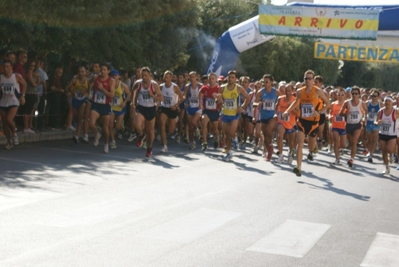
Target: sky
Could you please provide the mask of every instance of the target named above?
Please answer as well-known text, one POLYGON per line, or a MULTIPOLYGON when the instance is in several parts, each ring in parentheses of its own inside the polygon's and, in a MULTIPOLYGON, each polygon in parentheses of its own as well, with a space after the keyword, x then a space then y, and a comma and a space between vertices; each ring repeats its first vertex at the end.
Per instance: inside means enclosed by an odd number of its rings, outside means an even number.
MULTIPOLYGON (((397 0, 350 0, 352 1, 344 0, 312 0, 317 4, 322 4, 343 5, 348 5, 348 2, 352 5, 366 6, 369 5, 399 5, 399 1, 397 0)), ((276 5, 283 5, 287 3, 287 0, 272 0, 272 3, 276 5)), ((299 0, 298 0, 295 2, 303 2, 299 0)))

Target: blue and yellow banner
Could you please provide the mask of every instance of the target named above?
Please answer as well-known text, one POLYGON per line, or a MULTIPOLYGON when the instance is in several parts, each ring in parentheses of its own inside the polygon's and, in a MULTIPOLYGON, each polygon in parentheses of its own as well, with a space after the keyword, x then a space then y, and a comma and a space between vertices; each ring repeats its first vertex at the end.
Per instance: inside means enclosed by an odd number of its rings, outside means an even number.
POLYGON ((259 29, 261 34, 272 35, 314 37, 340 39, 376 40, 377 36, 379 19, 379 10, 356 9, 315 7, 276 6, 272 5, 259 5, 259 29))
POLYGON ((314 48, 314 58, 323 59, 357 61, 380 62, 399 63, 399 48, 389 48, 375 47, 359 46, 351 45, 331 44, 319 42, 316 42, 314 48))

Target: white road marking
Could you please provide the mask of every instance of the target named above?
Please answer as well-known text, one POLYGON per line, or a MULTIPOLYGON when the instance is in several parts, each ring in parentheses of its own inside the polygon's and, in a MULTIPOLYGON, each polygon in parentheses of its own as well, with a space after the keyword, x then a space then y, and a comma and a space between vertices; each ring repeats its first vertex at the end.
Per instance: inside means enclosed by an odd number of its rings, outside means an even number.
POLYGON ((281 224, 264 237, 247 249, 249 251, 283 255, 301 258, 305 256, 312 248, 315 244, 326 232, 331 226, 329 225, 291 220, 287 220, 281 224))
POLYGON ((209 233, 241 215, 241 213, 207 209, 202 208, 193 212, 143 232, 140 236, 151 238, 185 243, 189 243, 209 233))
POLYGON ((372 243, 363 261, 360 266, 365 267, 395 267, 399 266, 399 236, 390 234, 381 233, 377 233, 375 238, 372 243))

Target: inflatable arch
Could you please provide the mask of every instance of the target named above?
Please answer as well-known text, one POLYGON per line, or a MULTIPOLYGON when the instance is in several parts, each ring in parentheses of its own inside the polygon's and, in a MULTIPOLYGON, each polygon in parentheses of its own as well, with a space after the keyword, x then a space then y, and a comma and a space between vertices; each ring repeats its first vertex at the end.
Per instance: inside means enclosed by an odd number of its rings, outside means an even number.
MULTIPOLYGON (((258 21, 259 15, 252 18, 230 28, 219 38, 214 48, 210 61, 207 73, 214 72, 218 75, 216 76, 222 75, 226 76, 228 71, 234 69, 239 54, 245 51, 274 38, 274 36, 267 36, 260 34, 259 30, 258 21)), ((369 6, 354 6, 332 5, 323 5, 319 4, 294 2, 287 4, 292 6, 315 7, 340 8, 371 9, 376 9, 381 10, 379 18, 379 31, 392 31, 399 30, 399 23, 398 19, 399 15, 399 5, 369 6)))

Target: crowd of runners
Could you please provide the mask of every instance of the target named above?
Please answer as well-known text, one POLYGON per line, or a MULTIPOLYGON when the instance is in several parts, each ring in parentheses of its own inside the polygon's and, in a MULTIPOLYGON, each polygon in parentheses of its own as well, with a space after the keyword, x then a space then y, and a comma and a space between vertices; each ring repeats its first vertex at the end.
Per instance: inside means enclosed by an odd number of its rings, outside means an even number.
MULTIPOLYGON (((94 137, 94 147, 102 141, 105 153, 117 147, 116 141, 126 137, 129 142, 135 141, 137 147, 146 147, 146 157, 152 156, 153 145, 156 138, 161 142, 160 151, 168 154, 168 141, 189 144, 189 149, 195 150, 197 141, 201 142, 201 150, 206 151, 210 148, 223 150, 222 159, 227 162, 233 159, 234 152, 250 148, 256 153, 261 153, 266 161, 271 161, 273 154, 277 155, 274 162, 278 164, 287 163, 294 166, 292 171, 300 177, 305 143, 308 149, 307 160, 312 161, 320 149, 325 149, 335 155, 334 165, 341 164, 341 157, 346 149, 350 150, 347 164, 351 169, 355 164, 355 157, 359 143, 363 146, 362 154, 372 163, 375 152, 380 151, 384 164, 383 174, 390 174, 390 163, 397 162, 397 144, 399 132, 399 112, 396 94, 372 88, 324 86, 323 77, 310 70, 304 72, 303 81, 278 82, 268 73, 258 80, 245 76, 239 77, 234 70, 229 71, 227 77, 218 76, 214 73, 201 76, 195 72, 174 74, 170 71, 165 71, 160 79, 156 78, 148 67, 138 68, 133 76, 128 77, 105 63, 94 63, 90 71, 87 66, 80 66, 76 74, 64 87, 50 86, 50 90, 68 95, 70 107, 70 122, 75 121, 75 127, 70 123, 69 129, 76 131, 72 140, 76 143, 89 143, 89 129, 94 137), (284 144, 288 149, 288 154, 284 155, 284 144)), ((33 112, 40 103, 39 86, 45 86, 42 76, 33 74, 34 64, 41 64, 38 60, 32 62, 24 76, 16 71, 12 60, 5 59, 2 66, 0 112, 4 133, 7 139, 6 150, 19 143, 14 120, 19 107, 24 109, 24 134, 29 134, 33 112)))

